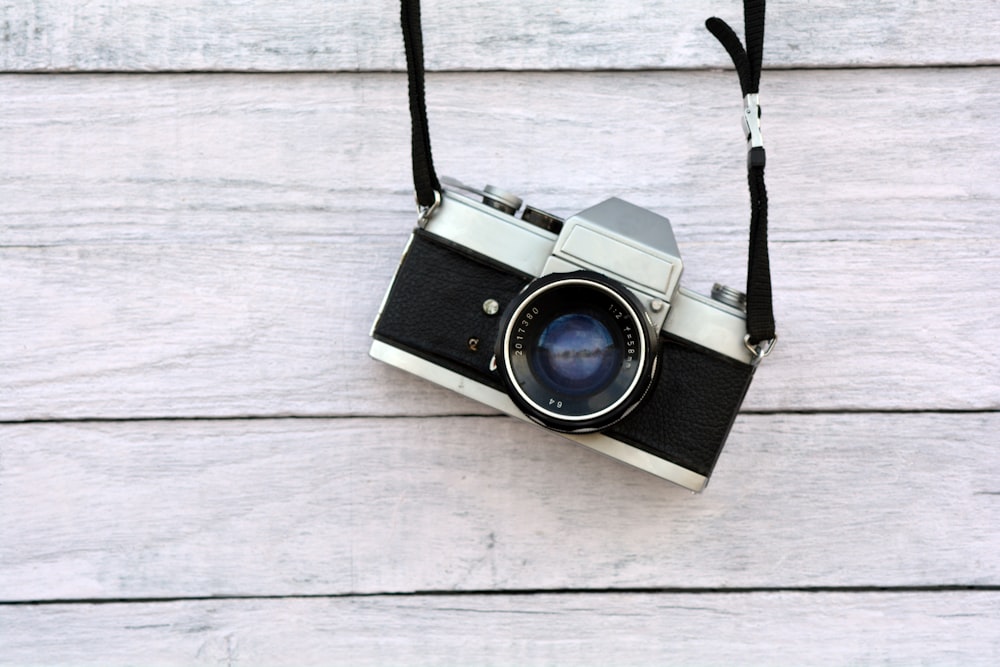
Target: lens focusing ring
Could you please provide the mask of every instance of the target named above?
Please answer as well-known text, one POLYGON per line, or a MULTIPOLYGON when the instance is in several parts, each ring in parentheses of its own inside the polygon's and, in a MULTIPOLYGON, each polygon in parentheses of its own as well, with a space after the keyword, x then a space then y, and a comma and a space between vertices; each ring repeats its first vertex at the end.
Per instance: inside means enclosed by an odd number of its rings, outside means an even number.
POLYGON ((637 405, 651 384, 658 360, 658 337, 638 300, 630 291, 603 275, 588 271, 547 275, 532 282, 508 307, 501 322, 496 353, 497 365, 511 399, 527 416, 549 428, 565 432, 586 432, 600 430, 620 420, 637 405))

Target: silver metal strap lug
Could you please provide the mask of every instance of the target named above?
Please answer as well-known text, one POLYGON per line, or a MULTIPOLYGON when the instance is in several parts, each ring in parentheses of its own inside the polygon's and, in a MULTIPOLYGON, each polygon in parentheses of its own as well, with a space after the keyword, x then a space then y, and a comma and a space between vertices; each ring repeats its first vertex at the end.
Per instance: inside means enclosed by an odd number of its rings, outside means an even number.
POLYGON ((442 197, 441 192, 435 189, 434 194, 434 202, 428 206, 421 206, 417 199, 417 205, 418 215, 417 224, 421 229, 425 228, 429 220, 436 211, 441 206, 442 197))
POLYGON ((744 335, 744 344, 747 349, 753 356, 752 365, 757 365, 765 358, 771 354, 777 343, 778 338, 777 334, 771 339, 759 342, 755 345, 750 342, 750 334, 744 335))

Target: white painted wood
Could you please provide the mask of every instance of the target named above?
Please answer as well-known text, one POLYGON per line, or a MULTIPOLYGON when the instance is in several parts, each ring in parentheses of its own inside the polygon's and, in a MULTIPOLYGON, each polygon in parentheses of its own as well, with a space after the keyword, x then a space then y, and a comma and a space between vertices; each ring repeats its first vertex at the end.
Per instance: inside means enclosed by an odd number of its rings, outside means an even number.
MULTIPOLYGON (((0 251, 3 311, 13 314, 0 321, 0 357, 5 370, 0 395, 0 414, 7 420, 178 416, 456 414, 491 411, 368 358, 368 331, 401 250, 402 238, 356 238, 314 245, 93 245, 0 251)), ((916 241, 908 243, 791 243, 774 245, 776 307, 781 327, 781 347, 758 373, 744 407, 751 410, 995 408, 1000 401, 1000 359, 982 352, 994 346, 1000 316, 985 298, 1000 282, 996 250, 959 241, 916 241)), ((739 266, 743 245, 707 244, 688 245, 691 264, 725 275, 728 263, 739 266)))
POLYGON ((219 600, 157 604, 61 605, 0 610, 0 624, 8 630, 0 639, 0 664, 145 665, 415 665, 624 665, 797 665, 840 664, 992 666, 1000 659, 1000 597, 995 593, 954 592, 941 594, 835 594, 784 593, 721 595, 566 595, 423 597, 345 599, 219 600))
MULTIPOLYGON (((22 71, 87 70, 375 70, 404 68, 397 0, 334 3, 293 0, 277 3, 260 0, 38 0, 5 4, 0 15, 0 69, 22 71)), ((424 3, 425 47, 429 67, 451 69, 632 69, 729 66, 728 56, 702 25, 708 16, 720 15, 742 32, 742 3, 732 0, 703 0, 681 3, 575 1, 571 3, 497 2, 452 0, 424 3)), ((837 0, 803 3, 792 0, 772 0, 768 5, 765 64, 786 67, 1000 63, 1000 53, 993 37, 1000 29, 1000 15, 990 0, 956 3, 903 3, 886 0, 865 3, 864 8, 837 0)))
MULTIPOLYGON (((764 101, 780 348, 755 381, 746 408, 780 414, 741 414, 708 492, 696 497, 507 418, 474 415, 483 409, 366 359, 367 329, 411 222, 404 81, 402 55, 394 2, 35 0, 0 6, 0 72, 150 71, 156 75, 0 76, 0 421, 0 535, 0 602, 234 595, 247 599, 121 604, 0 605, 0 664, 879 664, 994 664, 999 663, 997 430, 1000 313, 996 305, 1000 157, 993 144, 1000 75, 997 67, 926 69, 928 65, 998 65, 994 3, 769 3, 764 101), (260 599, 414 591, 494 591, 490 596, 260 599), (865 587, 871 592, 695 594, 690 589, 865 587), (689 589, 689 593, 510 595, 507 590, 689 589), (275 71, 273 75, 164 75, 192 71, 275 71), (183 419, 278 415, 327 416, 323 419, 183 419), (86 423, 9 423, 92 417, 86 423), (948 585, 990 587, 992 591, 943 591, 948 585), (919 592, 874 592, 882 587, 919 587, 919 592)), ((716 279, 740 283, 746 214, 735 77, 722 50, 700 25, 714 12, 739 25, 739 3, 488 3, 451 0, 426 6, 428 65, 466 73, 430 75, 428 91, 436 157, 441 173, 502 185, 561 215, 615 194, 671 216, 688 263, 686 283, 703 290, 716 279)))
MULTIPOLYGON (((144 242, 330 241, 365 234, 403 235, 413 217, 405 78, 401 75, 1 76, 0 242, 6 245, 144 242)), ((428 92, 437 170, 474 184, 497 183, 554 212, 566 216, 604 197, 618 195, 671 217, 683 250, 693 240, 744 239, 748 213, 738 86, 733 72, 647 72, 639 73, 507 73, 431 75, 428 92)), ((1000 158, 989 141, 1000 100, 1000 69, 769 72, 763 99, 773 240, 996 238, 1000 158)))
MULTIPOLYGON (((479 407, 368 361, 367 331, 410 227, 403 80, 387 76, 4 77, 9 102, 0 111, 7 160, 0 166, 0 262, 0 368, 0 417, 7 420, 95 417, 477 413, 479 407)), ((906 409, 994 409, 1000 402, 1000 360, 990 350, 1000 330, 1000 312, 986 296, 1000 283, 996 224, 1000 159, 988 141, 1000 80, 992 69, 933 72, 781 73, 777 82, 771 171, 772 246, 781 349, 759 373, 745 406, 751 410, 906 409), (811 99, 839 86, 850 91, 851 124, 844 124, 841 110, 811 99), (884 123, 909 109, 916 95, 923 102, 913 124, 886 137, 884 123)), ((742 283, 746 210, 739 141, 725 92, 732 92, 731 75, 674 73, 620 75, 455 75, 441 77, 439 161, 471 180, 504 183, 563 215, 613 193, 672 216, 687 264, 686 284, 705 292, 715 280, 742 283), (505 81, 524 99, 546 100, 536 116, 509 102, 483 123, 473 113, 505 81), (580 108, 563 105, 541 92, 557 84, 587 101, 580 108), (664 110, 654 97, 664 87, 687 92, 664 110), (712 100, 704 120, 692 100, 712 100), (683 113, 684 131, 664 130, 683 113)))
POLYGON ((195 421, 1 425, 0 514, 0 600, 153 598, 216 595, 301 595, 464 590, 1000 585, 1000 461, 995 455, 998 414, 829 415, 740 416, 707 491, 697 496, 531 426, 505 417, 485 418, 195 421))

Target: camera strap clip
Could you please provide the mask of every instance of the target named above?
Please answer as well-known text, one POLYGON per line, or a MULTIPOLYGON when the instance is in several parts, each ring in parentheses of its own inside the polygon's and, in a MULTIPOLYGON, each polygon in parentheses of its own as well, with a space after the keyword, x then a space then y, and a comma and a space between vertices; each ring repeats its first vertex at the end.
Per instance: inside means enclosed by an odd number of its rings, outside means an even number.
POLYGON ((744 96, 744 112, 742 121, 744 130, 748 144, 747 146, 748 150, 758 147, 763 147, 763 141, 761 129, 761 111, 759 103, 759 94, 755 93, 751 93, 744 96))
POLYGON ((761 109, 759 103, 759 95, 755 93, 745 95, 742 123, 747 143, 747 152, 748 168, 758 167, 763 168, 766 162, 766 155, 764 150, 761 126, 761 109))

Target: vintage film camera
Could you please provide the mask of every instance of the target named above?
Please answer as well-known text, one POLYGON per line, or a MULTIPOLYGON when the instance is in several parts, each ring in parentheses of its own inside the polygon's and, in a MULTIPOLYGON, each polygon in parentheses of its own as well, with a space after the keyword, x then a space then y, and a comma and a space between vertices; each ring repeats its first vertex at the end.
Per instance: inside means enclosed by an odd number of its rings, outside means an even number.
POLYGON ((372 329, 371 356, 510 414, 532 421, 598 451, 698 492, 704 488, 736 417, 759 360, 770 352, 775 342, 767 243, 767 204, 758 94, 764 27, 764 0, 744 0, 746 48, 726 22, 713 16, 704 24, 733 58, 745 100, 741 119, 746 137, 751 209, 747 296, 718 284, 707 297, 680 287, 682 261, 668 219, 614 197, 562 220, 492 186, 479 190, 437 178, 432 159, 426 109, 419 0, 401 0, 401 18, 409 82, 413 175, 419 218, 372 329))
POLYGON ((447 182, 439 206, 412 235, 373 328, 372 356, 512 415, 531 420, 605 454, 698 492, 705 486, 747 390, 759 355, 747 344, 742 292, 717 285, 709 298, 679 286, 683 265, 668 219, 614 197, 563 220, 521 203, 520 199, 488 186, 482 191, 447 182))

